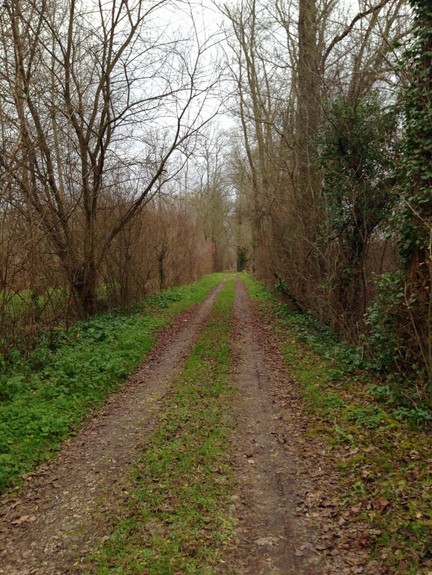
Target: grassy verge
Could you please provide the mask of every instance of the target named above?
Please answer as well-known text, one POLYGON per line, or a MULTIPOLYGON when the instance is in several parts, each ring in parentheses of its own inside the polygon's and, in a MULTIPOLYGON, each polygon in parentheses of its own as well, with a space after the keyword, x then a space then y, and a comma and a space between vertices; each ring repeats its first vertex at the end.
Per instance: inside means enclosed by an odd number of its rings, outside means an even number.
POLYGON ((357 351, 349 348, 331 338, 326 330, 320 330, 317 325, 291 312, 274 298, 256 281, 245 275, 244 280, 252 297, 278 334, 282 352, 291 372, 300 384, 311 419, 310 433, 325 437, 331 447, 330 455, 341 474, 343 485, 339 503, 342 510, 342 518, 367 524, 370 528, 368 537, 357 542, 359 546, 371 547, 373 558, 388 567, 391 573, 403 575, 431 574, 432 564, 432 460, 430 448, 430 435, 398 419, 376 400, 372 390, 375 385, 370 375, 359 368, 361 362, 357 351))
POLYGON ((221 559, 220 552, 233 533, 229 510, 229 499, 231 480, 228 457, 229 403, 232 393, 229 383, 230 357, 230 313, 234 291, 234 282, 231 276, 217 300, 211 321, 202 333, 180 376, 167 402, 159 428, 147 441, 133 471, 127 509, 123 511, 124 518, 117 526, 113 536, 95 555, 89 572, 101 575, 171 575, 210 574, 221 559))
POLYGON ((205 298, 208 293, 222 278, 222 274, 214 274, 188 286, 172 289, 147 299, 142 310, 130 315, 105 314, 77 324, 66 332, 59 332, 54 340, 44 341, 24 360, 16 351, 0 362, 0 492, 19 481, 23 474, 29 471, 55 451, 63 440, 77 428, 89 412, 99 406, 141 362, 154 343, 157 330, 170 322, 176 314, 205 298))

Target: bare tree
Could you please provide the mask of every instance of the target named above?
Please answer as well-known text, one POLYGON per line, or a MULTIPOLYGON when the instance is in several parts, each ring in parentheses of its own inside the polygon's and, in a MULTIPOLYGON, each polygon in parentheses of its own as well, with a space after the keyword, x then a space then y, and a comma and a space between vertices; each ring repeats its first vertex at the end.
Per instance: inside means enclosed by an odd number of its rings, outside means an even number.
POLYGON ((169 2, 165 0, 152 4, 140 0, 88 1, 6 0, 0 11, 0 78, 4 119, 9 127, 2 132, 1 181, 2 190, 14 189, 23 204, 37 216, 62 267, 83 314, 94 313, 100 269, 110 245, 123 228, 182 165, 188 145, 213 113, 206 108, 206 99, 214 82, 204 64, 208 42, 201 43, 191 18, 191 33, 180 35, 167 25, 169 2), (101 215, 106 208, 106 198, 116 199, 116 218, 108 220, 101 215))
POLYGON ((278 138, 282 130, 280 121, 281 101, 280 92, 285 91, 284 70, 274 65, 274 24, 266 7, 257 0, 245 0, 233 7, 227 4, 220 8, 227 20, 227 35, 229 51, 227 59, 237 99, 237 114, 243 138, 244 157, 243 177, 237 168, 236 181, 244 180, 244 175, 248 179, 252 245, 251 250, 251 259, 252 269, 261 276, 266 275, 271 265, 272 212, 277 191, 275 181, 277 157, 275 153, 278 138))
MULTIPOLYGON (((354 106, 376 89, 381 89, 380 102, 395 102, 394 85, 400 80, 396 65, 400 51, 399 44, 407 34, 407 9, 403 0, 358 0, 358 8, 351 3, 348 11, 341 0, 276 0, 266 3, 255 0, 245 0, 239 3, 223 5, 222 11, 226 16, 229 51, 227 61, 237 102, 236 111, 243 138, 242 145, 235 146, 233 182, 238 194, 238 221, 245 233, 238 233, 244 254, 250 253, 254 272, 269 283, 276 277, 279 285, 299 309, 315 309, 328 321, 342 322, 343 311, 332 309, 332 294, 335 290, 333 272, 336 254, 330 237, 326 239, 326 199, 323 194, 326 173, 319 161, 322 145, 320 133, 333 121, 330 117, 331 102, 342 97, 354 106), (250 246, 242 245, 250 235, 250 246)), ((364 279, 364 293, 372 293, 364 279)), ((347 305, 356 305, 352 299, 347 305)))

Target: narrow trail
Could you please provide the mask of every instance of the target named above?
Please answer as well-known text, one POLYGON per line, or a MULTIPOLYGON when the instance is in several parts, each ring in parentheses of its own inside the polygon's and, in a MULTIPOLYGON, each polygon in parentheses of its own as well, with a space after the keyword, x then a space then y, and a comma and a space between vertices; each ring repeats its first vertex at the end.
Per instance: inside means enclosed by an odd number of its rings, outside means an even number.
POLYGON ((240 521, 238 531, 239 545, 235 553, 236 573, 260 575, 312 575, 322 572, 317 568, 320 558, 315 548, 315 538, 306 521, 296 517, 296 507, 300 501, 299 492, 303 495, 304 489, 296 479, 293 459, 288 457, 284 446, 289 440, 286 435, 287 430, 281 414, 272 401, 274 394, 271 383, 275 378, 275 366, 280 377, 280 365, 275 365, 275 352, 270 353, 268 346, 263 346, 263 337, 261 321, 254 313, 243 284, 238 280, 234 310, 234 317, 237 364, 234 385, 239 390, 236 421, 236 430, 234 443, 237 454, 235 462, 241 490, 236 499, 240 521))
POLYGON ((153 430, 157 421, 156 417, 162 400, 191 350, 200 332, 210 317, 214 301, 221 288, 221 283, 204 302, 179 315, 168 329, 164 331, 148 358, 120 391, 112 396, 91 423, 65 444, 54 461, 41 467, 37 472, 29 477, 23 490, 18 497, 7 495, 0 502, 0 575, 69 575, 81 573, 80 560, 108 536, 107 517, 115 512, 117 506, 125 496, 125 475, 143 438, 153 430))
POLYGON ((332 499, 338 482, 325 457, 325 445, 307 436, 308 422, 304 414, 303 403, 298 385, 290 376, 280 353, 275 335, 270 332, 250 301, 243 283, 238 279, 234 309, 234 334, 236 362, 234 386, 239 390, 236 408, 236 427, 233 443, 233 464, 236 469, 240 488, 234 499, 239 522, 237 532, 238 543, 229 562, 228 573, 238 575, 349 575, 373 572, 364 569, 368 559, 367 554, 349 544, 337 522, 337 510, 332 499))

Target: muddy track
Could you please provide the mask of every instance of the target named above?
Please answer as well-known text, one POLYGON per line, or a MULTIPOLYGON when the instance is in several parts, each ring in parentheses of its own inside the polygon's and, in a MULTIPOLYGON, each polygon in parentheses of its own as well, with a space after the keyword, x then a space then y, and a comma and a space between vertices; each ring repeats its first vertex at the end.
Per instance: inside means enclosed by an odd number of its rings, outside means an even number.
POLYGON ((265 325, 248 298, 244 285, 238 280, 234 311, 235 372, 234 383, 239 392, 236 408, 236 429, 233 442, 233 464, 238 478, 239 492, 233 497, 238 519, 237 544, 227 564, 226 572, 235 575, 345 575, 366 572, 367 554, 349 545, 337 522, 337 512, 334 501, 337 479, 326 458, 325 445, 307 436, 308 423, 298 385, 290 376, 279 351, 276 337, 265 325))
MULTIPOLYGON (((271 353, 263 345, 262 323, 253 310, 243 284, 238 281, 234 309, 236 372, 234 384, 238 391, 237 422, 234 445, 236 455, 234 463, 241 488, 237 500, 237 513, 240 520, 237 533, 238 537, 234 573, 261 575, 312 575, 321 572, 315 568, 319 558, 314 545, 315 540, 306 522, 298 519, 295 512, 301 486, 297 485, 293 460, 288 458, 283 445, 288 440, 284 423, 272 400, 273 393, 272 382, 275 352, 271 353)), ((280 377, 280 366, 278 365, 278 377, 280 377)))
POLYGON ((25 487, 18 495, 6 495, 0 502, 0 575, 69 575, 81 573, 81 559, 110 534, 110 516, 115 516, 116 508, 125 496, 127 470, 133 461, 138 447, 157 424, 157 415, 163 398, 191 350, 201 330, 209 319, 216 296, 221 288, 221 283, 204 302, 179 315, 171 326, 162 332, 156 345, 145 362, 120 391, 112 396, 95 418, 75 437, 67 441, 53 462, 45 465, 27 479, 25 487))

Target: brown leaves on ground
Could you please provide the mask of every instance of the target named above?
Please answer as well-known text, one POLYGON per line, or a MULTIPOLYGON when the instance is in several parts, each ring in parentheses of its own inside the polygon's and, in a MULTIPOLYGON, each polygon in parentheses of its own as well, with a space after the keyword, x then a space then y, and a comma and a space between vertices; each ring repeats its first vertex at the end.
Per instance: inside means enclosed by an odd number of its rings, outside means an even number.
MULTIPOLYGON (((320 545, 325 554, 335 557, 344 556, 351 567, 341 567, 341 573, 358 573, 374 575, 427 575, 432 569, 432 465, 429 434, 412 428, 385 414, 373 428, 345 416, 348 412, 363 413, 364 408, 382 409, 371 395, 361 377, 345 378, 341 381, 329 381, 326 361, 298 341, 296 359, 303 370, 309 368, 314 378, 319 378, 321 367, 325 372, 319 384, 322 397, 338 397, 342 399, 340 409, 321 410, 318 402, 313 411, 305 407, 302 387, 289 376, 274 382, 282 415, 288 426, 289 449, 293 457, 301 457, 297 473, 306 487, 311 478, 315 486, 306 493, 295 509, 298 514, 316 519, 322 532, 320 545)), ((295 339, 286 324, 282 326, 267 303, 262 306, 269 327, 260 337, 266 349, 283 349, 287 341, 291 347, 295 339)))

